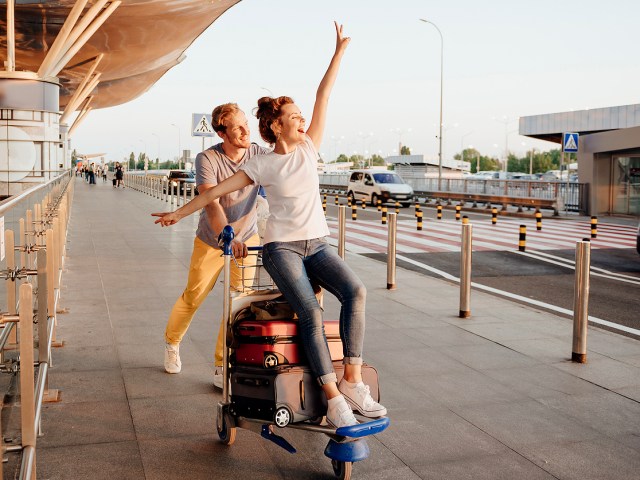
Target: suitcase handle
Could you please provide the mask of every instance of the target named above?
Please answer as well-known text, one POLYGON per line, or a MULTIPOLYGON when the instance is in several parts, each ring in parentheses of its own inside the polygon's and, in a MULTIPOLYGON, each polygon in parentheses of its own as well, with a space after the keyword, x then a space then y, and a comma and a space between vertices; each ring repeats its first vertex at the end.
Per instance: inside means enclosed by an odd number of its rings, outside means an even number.
POLYGON ((241 378, 236 378, 236 383, 244 385, 259 387, 262 386, 268 386, 269 384, 269 380, 267 379, 256 378, 246 377, 239 377, 241 378))

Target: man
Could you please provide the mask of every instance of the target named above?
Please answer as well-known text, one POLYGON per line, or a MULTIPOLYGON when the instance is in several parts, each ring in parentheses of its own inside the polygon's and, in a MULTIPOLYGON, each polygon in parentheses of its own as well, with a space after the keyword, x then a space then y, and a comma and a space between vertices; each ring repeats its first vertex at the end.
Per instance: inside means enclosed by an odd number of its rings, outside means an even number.
MULTIPOLYGON (((255 246, 260 244, 256 223, 256 200, 259 186, 250 185, 245 188, 214 201, 201 211, 185 290, 172 309, 165 332, 165 370, 169 373, 179 373, 181 369, 179 345, 195 313, 213 287, 223 267, 224 262, 218 243, 218 236, 226 224, 234 226, 235 238, 232 245, 233 253, 240 263, 250 267, 255 265, 255 256, 247 256, 247 246, 255 246)), ((216 107, 212 113, 212 127, 223 141, 196 155, 196 185, 199 193, 206 191, 232 175, 252 156, 269 151, 250 142, 250 132, 246 116, 235 103, 228 103, 216 107)), ((222 389, 222 356, 223 352, 222 337, 224 322, 221 322, 215 353, 214 385, 222 389)), ((242 288, 242 273, 233 261, 231 267, 231 288, 242 288)), ((253 275, 246 271, 245 277, 251 284, 253 275)))

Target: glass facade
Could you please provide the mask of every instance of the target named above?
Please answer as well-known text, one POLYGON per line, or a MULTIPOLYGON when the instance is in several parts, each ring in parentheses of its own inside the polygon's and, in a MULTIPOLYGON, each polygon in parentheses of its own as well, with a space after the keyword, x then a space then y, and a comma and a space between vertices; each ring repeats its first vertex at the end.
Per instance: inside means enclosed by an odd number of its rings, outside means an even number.
POLYGON ((640 215, 640 155, 638 156, 614 156, 612 160, 611 185, 611 213, 617 214, 636 215, 640 215))

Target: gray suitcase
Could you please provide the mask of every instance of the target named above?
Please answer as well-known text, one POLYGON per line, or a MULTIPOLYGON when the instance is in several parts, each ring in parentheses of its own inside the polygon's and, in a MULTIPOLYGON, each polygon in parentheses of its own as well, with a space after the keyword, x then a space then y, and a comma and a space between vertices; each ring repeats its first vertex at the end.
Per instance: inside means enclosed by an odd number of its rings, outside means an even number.
MULTIPOLYGON (((326 413, 327 406, 326 398, 314 376, 307 366, 282 366, 269 369, 239 365, 231 368, 231 403, 230 410, 233 415, 273 422, 278 426, 284 427, 290 423, 306 421, 319 421, 326 413)), ((374 367, 365 364, 362 369, 363 381, 370 386, 372 398, 376 401, 380 399, 378 375, 374 367)), ((343 374, 343 365, 337 362, 333 364, 339 382, 343 374)))

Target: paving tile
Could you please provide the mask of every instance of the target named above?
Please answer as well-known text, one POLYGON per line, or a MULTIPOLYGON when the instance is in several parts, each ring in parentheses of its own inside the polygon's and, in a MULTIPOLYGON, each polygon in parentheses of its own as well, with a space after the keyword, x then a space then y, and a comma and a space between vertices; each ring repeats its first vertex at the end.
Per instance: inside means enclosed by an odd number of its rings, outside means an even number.
POLYGON ((130 399, 129 402, 138 440, 147 440, 162 437, 170 437, 196 435, 205 435, 215 431, 216 406, 221 395, 211 393, 192 395, 130 399))
MULTIPOLYGON (((165 346, 163 342, 153 344, 118 344, 116 348, 118 357, 123 368, 156 367, 162 367, 164 360, 164 350, 165 346)), ((183 365, 188 365, 206 363, 207 359, 196 349, 192 348, 180 348, 180 357, 183 365)))
POLYGON ((631 449, 610 439, 599 438, 598 439, 559 443, 551 440, 531 446, 524 451, 520 453, 546 470, 556 477, 568 480, 598 480, 605 479, 628 480, 637 480, 640 469, 640 456, 637 451, 631 449))
POLYGON ((638 386, 640 385, 640 368, 622 362, 611 358, 593 358, 587 353, 587 364, 579 364, 570 361, 554 364, 556 367, 569 373, 606 388, 615 390, 620 388, 638 386))
POLYGON ((424 480, 430 479, 483 480, 511 480, 516 479, 539 480, 552 480, 558 478, 514 452, 506 452, 501 454, 489 455, 477 457, 459 458, 451 461, 418 465, 411 468, 424 480))
POLYGON ((100 401, 98 402, 91 402, 44 404, 43 409, 43 426, 44 436, 38 439, 38 446, 49 447, 72 446, 115 442, 132 441, 136 439, 128 403, 124 401, 100 401))
POLYGON ((438 348, 438 351, 456 360, 465 365, 478 369, 508 368, 533 365, 539 363, 537 360, 509 349, 496 343, 487 343, 480 345, 463 345, 444 347, 438 348))
POLYGON ((115 401, 126 402, 127 398, 121 373, 119 369, 80 371, 60 371, 54 368, 49 371, 50 375, 49 382, 50 388, 54 388, 60 390, 61 394, 61 402, 65 404, 83 402, 115 401))
POLYGON ((115 478, 125 480, 138 480, 146 477, 144 472, 137 442, 133 441, 122 442, 76 445, 71 448, 67 447, 47 448, 38 447, 36 457, 38 477, 53 480, 63 480, 67 479, 80 480, 111 480, 115 478))
POLYGON ((120 364, 116 352, 115 347, 111 345, 105 346, 81 346, 69 345, 52 351, 53 364, 52 371, 81 371, 104 370, 119 368, 120 364))
POLYGON ((180 374, 169 374, 164 371, 164 367, 160 364, 149 368, 126 368, 122 370, 127 397, 131 399, 136 398, 155 398, 180 395, 207 394, 214 392, 213 381, 213 364, 184 364, 180 374))

